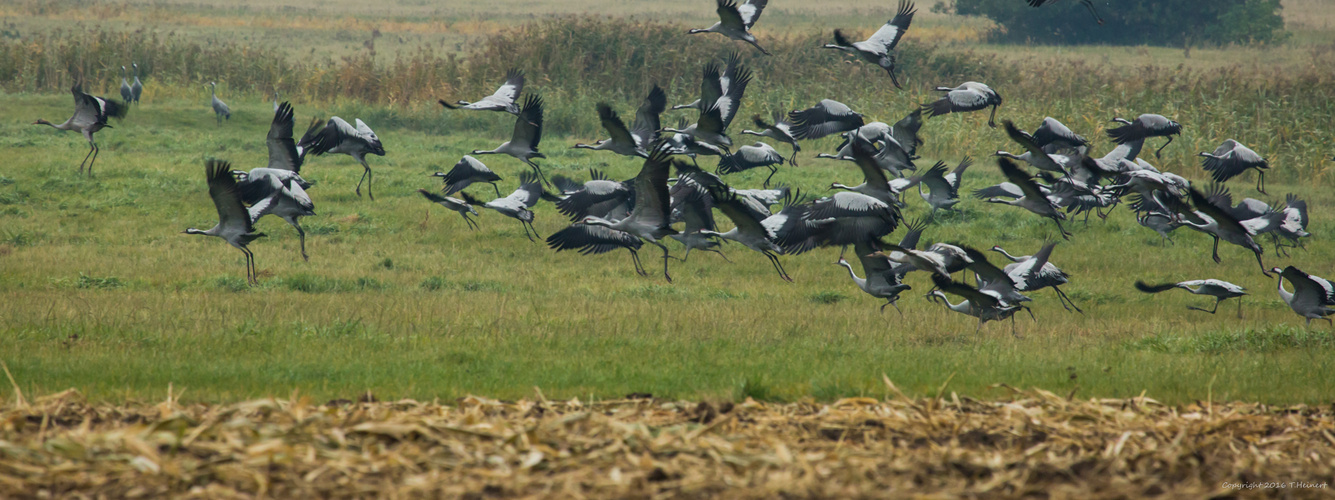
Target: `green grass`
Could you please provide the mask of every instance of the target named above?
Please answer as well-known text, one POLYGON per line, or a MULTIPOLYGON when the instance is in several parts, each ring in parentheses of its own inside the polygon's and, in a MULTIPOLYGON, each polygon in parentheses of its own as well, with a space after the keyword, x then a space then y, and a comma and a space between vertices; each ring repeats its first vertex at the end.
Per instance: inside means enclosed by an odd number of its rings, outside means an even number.
MULTIPOLYGON (((377 202, 352 195, 361 168, 347 157, 315 158, 305 168, 319 215, 305 219, 311 262, 301 261, 295 231, 276 218, 259 222, 268 237, 253 243, 262 277, 260 287, 246 287, 241 254, 216 239, 178 234, 187 227, 208 228, 216 219, 203 182, 202 159, 219 156, 244 169, 264 165, 267 102, 235 101, 236 118, 217 128, 203 100, 160 99, 133 110, 128 119, 98 135, 104 148, 92 178, 74 171, 85 151, 80 137, 26 124, 38 116, 57 118, 68 111, 68 95, 1 95, 0 150, 9 162, 0 184, 4 243, 0 243, 1 357, 27 394, 78 388, 96 399, 153 398, 171 384, 198 400, 232 400, 300 391, 321 398, 349 397, 370 389, 380 397, 449 398, 472 393, 521 398, 538 386, 549 397, 615 397, 638 391, 665 397, 758 397, 783 400, 883 394, 882 372, 911 393, 930 394, 952 373, 951 390, 984 397, 995 382, 1093 396, 1151 395, 1170 402, 1205 398, 1212 379, 1215 399, 1328 403, 1335 366, 1330 330, 1320 323, 1310 331, 1281 303, 1246 251, 1225 244, 1222 266, 1209 261, 1209 238, 1181 230, 1167 249, 1120 208, 1107 222, 1072 223, 1076 238, 1059 246, 1054 260, 1074 277, 1065 289, 1088 312, 1077 316, 1063 311, 1050 291, 1034 293, 1037 321, 1017 317, 1018 339, 1005 323, 990 324, 975 336, 975 322, 923 299, 926 277, 913 274, 899 314, 855 288, 830 249, 782 258, 797 283, 783 283, 761 256, 733 244, 725 249, 734 264, 707 254, 673 266, 674 284, 634 275, 625 251, 589 258, 528 242, 515 221, 484 212, 478 232, 414 192, 437 184, 428 174, 451 164, 466 150, 499 142, 511 119, 498 114, 466 118, 481 125, 442 135, 372 121, 390 154, 373 158, 377 202), (1240 321, 1227 304, 1215 317, 1183 309, 1209 301, 1182 293, 1142 296, 1129 286, 1134 279, 1169 280, 1207 277, 1223 278, 1249 288, 1240 321)), ((1053 229, 1027 214, 970 200, 929 228, 923 241, 958 241, 984 248, 999 242, 1014 252, 1032 252, 1053 229)), ((1271 193, 1297 192, 1314 206, 1309 250, 1266 261, 1330 276, 1335 256, 1329 182, 1297 182, 1295 146, 1272 155, 1271 193)), ((967 154, 981 159, 1006 141, 978 116, 953 116, 928 122, 924 164, 967 154)), ((603 168, 616 178, 632 176, 639 162, 567 150, 576 139, 553 131, 544 142, 547 172, 581 176, 587 167, 603 168)), ((785 168, 775 180, 819 193, 833 179, 851 182, 858 174, 848 165, 805 159, 802 168, 785 168)), ((1190 134, 1166 150, 1163 166, 1195 179, 1202 178, 1191 156, 1207 139, 1190 134)), ((568 224, 549 204, 541 204, 534 225, 544 237, 568 224)), ((1034 123, 1049 107, 1020 100, 1002 110, 1006 116, 1034 123)), ((982 161, 966 175, 966 191, 1001 180, 989 161, 982 161)), ((511 184, 524 167, 510 158, 483 158, 511 184)), ((741 186, 758 185, 763 173, 747 172, 728 179, 741 186)), ((299 119, 334 110, 298 103, 299 119)), ((803 148, 813 153, 834 147, 827 139, 803 148)), ((1239 195, 1255 196, 1246 179, 1234 185, 1239 195)), ((1087 136, 1097 134, 1079 119, 1067 121, 1087 136)), ((1089 108, 1089 103, 1061 102, 1052 107, 1089 108)), ((921 204, 910 200, 909 217, 922 213, 921 204)), ((444 114, 442 129, 459 119, 444 114)))

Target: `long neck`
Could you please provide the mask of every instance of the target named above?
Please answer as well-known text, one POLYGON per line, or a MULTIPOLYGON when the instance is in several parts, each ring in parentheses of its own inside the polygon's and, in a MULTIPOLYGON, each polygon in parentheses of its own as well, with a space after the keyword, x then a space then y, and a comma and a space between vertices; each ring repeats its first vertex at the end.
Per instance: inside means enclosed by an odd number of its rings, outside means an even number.
POLYGON ((1293 294, 1284 289, 1283 282, 1284 280, 1282 275, 1279 275, 1278 280, 1277 286, 1278 292, 1282 299, 1287 303, 1292 302, 1293 298, 1293 294))
POLYGON ((847 269, 852 279, 857 283, 860 288, 865 288, 866 280, 857 276, 854 271, 851 265, 846 261, 837 262, 847 269))
POLYGON ((1025 258, 1013 256, 1003 249, 997 247, 996 251, 1000 253, 1004 256, 1010 260, 1014 262, 1020 262, 1026 259, 1025 258))
POLYGON ((213 85, 210 86, 211 92, 211 96, 216 99, 216 86, 211 86, 213 85))
POLYGON ((47 125, 60 130, 69 130, 73 129, 72 122, 73 118, 71 116, 71 119, 59 124, 52 123, 43 119, 39 119, 34 124, 47 125))

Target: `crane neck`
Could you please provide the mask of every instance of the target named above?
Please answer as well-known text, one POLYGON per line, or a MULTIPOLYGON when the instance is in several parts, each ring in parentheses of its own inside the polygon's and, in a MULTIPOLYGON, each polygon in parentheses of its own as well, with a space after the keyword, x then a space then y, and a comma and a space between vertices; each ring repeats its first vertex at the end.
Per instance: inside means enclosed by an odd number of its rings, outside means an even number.
POLYGON ((858 285, 860 287, 865 289, 866 280, 857 276, 855 272, 850 263, 844 260, 840 260, 838 264, 846 268, 848 271, 851 277, 858 285))
POLYGON ((1027 260, 1028 256, 1024 257, 1017 257, 1010 254, 1005 250, 999 247, 994 250, 996 251, 1013 262, 1021 262, 1027 260))
POLYGON ((1291 303, 1294 295, 1286 290, 1283 285, 1284 279, 1282 275, 1277 275, 1277 289, 1279 294, 1283 300, 1287 303, 1291 303))

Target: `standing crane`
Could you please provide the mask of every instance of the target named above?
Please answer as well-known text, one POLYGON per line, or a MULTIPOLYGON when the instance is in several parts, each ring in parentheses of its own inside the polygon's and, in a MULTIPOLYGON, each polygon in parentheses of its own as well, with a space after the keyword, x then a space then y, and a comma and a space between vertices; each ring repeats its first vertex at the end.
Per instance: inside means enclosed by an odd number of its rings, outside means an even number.
POLYGON ((82 133, 91 149, 79 166, 80 173, 84 172, 84 166, 87 162, 87 171, 89 175, 96 160, 99 149, 94 139, 94 134, 104 128, 112 128, 108 123, 109 118, 114 117, 119 119, 124 117, 128 109, 126 105, 113 100, 87 94, 82 91, 81 85, 75 84, 71 89, 75 104, 75 113, 63 123, 55 124, 40 118, 35 121, 32 125, 46 125, 64 131, 76 130, 82 133))
POLYGON ((558 251, 579 248, 582 254, 601 253, 618 248, 628 248, 631 252, 639 273, 644 274, 637 252, 641 240, 657 246, 663 251, 664 277, 670 284, 671 278, 668 270, 669 250, 658 241, 678 232, 670 226, 670 198, 667 185, 667 180, 672 162, 669 149, 660 144, 645 162, 634 181, 635 189, 634 209, 624 218, 614 221, 591 215, 586 217, 580 222, 549 236, 546 241, 550 247, 558 251))
POLYGON ((841 50, 872 64, 876 64, 887 72, 896 88, 903 89, 895 74, 896 55, 894 49, 909 27, 916 11, 913 3, 906 0, 900 0, 896 15, 879 28, 871 37, 864 41, 851 42, 839 28, 834 30, 835 43, 822 45, 823 48, 841 50))
POLYGON ((127 72, 126 68, 123 64, 120 68, 121 70, 122 81, 119 89, 122 99, 127 105, 133 102, 134 96, 127 78, 127 72))
POLYGON ((1277 289, 1280 296, 1290 307, 1295 313, 1304 318, 1308 327, 1313 319, 1322 319, 1335 326, 1329 316, 1335 315, 1335 288, 1330 281, 1304 272, 1293 266, 1288 266, 1282 271, 1277 267, 1271 270, 1279 275, 1277 289), (1291 293, 1284 289, 1283 282, 1286 278, 1294 285, 1294 292, 1291 293))
POLYGON ((253 254, 247 247, 249 243, 266 234, 255 232, 250 215, 243 204, 236 180, 233 176, 228 162, 210 159, 205 162, 206 176, 209 188, 209 194, 217 211, 219 222, 209 230, 189 228, 181 233, 186 234, 203 235, 219 237, 245 254, 246 258, 248 284, 258 284, 257 273, 253 254))
POLYGON ((224 119, 230 120, 231 113, 229 107, 221 100, 216 96, 216 82, 212 82, 208 85, 211 91, 211 107, 215 113, 217 123, 220 127, 224 119))
POLYGON ((992 109, 988 124, 991 128, 996 128, 995 115, 997 110, 1003 101, 1001 96, 987 85, 979 82, 968 81, 957 87, 935 87, 936 91, 947 92, 944 96, 936 101, 921 105, 922 109, 929 112, 928 116, 933 117, 951 113, 976 111, 991 107, 992 109))
POLYGON ((689 30, 687 34, 712 33, 718 33, 734 40, 747 42, 765 55, 771 55, 769 51, 759 45, 756 38, 750 31, 768 3, 768 0, 747 0, 739 6, 736 0, 716 0, 717 6, 716 12, 721 20, 707 28, 689 30))
POLYGON ((139 104, 143 89, 143 85, 139 77, 139 67, 135 61, 132 65, 134 72, 133 82, 131 88, 134 104, 139 104))
POLYGON ((366 154, 385 156, 385 150, 378 136, 361 119, 355 119, 356 127, 336 116, 332 116, 323 128, 313 128, 304 135, 300 145, 307 154, 318 156, 328 153, 343 154, 348 155, 357 160, 364 169, 364 173, 355 189, 355 193, 361 197, 360 188, 364 181, 368 188, 368 198, 375 200, 371 188, 372 172, 365 159, 366 154))
POLYGON ((507 112, 519 116, 521 109, 517 103, 518 99, 522 92, 525 80, 524 72, 512 67, 507 73, 505 82, 491 95, 487 96, 476 102, 469 102, 460 100, 453 104, 438 98, 439 103, 447 109, 460 109, 507 112))
MULTIPOLYGON (((1247 295, 1243 287, 1225 281, 1213 279, 1205 279, 1203 280, 1193 280, 1174 283, 1166 283, 1154 285, 1149 285, 1139 280, 1135 282, 1135 289, 1145 293, 1154 294, 1177 288, 1183 289, 1195 295, 1204 295, 1213 297, 1217 300, 1211 310, 1206 310, 1202 308, 1188 305, 1186 309, 1201 311, 1212 314, 1216 313, 1219 303, 1229 298, 1239 297, 1247 295)), ((1242 318, 1241 299, 1238 303, 1238 317, 1242 318)))

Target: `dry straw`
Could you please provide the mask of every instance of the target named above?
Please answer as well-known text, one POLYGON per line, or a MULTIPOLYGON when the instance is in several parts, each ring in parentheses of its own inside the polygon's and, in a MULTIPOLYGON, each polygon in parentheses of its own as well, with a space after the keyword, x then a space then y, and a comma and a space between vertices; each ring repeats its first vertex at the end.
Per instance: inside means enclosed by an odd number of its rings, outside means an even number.
POLYGON ((1321 483, 1335 476, 1335 423, 1331 408, 1287 407, 1211 402, 1169 408, 1149 398, 1072 400, 1043 391, 1020 391, 1001 386, 998 401, 981 401, 948 393, 916 400, 905 397, 887 379, 890 399, 850 398, 830 403, 696 403, 643 398, 598 402, 532 400, 509 402, 470 396, 449 404, 414 402, 335 401, 320 406, 302 398, 256 400, 228 405, 180 404, 172 394, 160 404, 91 404, 73 390, 22 403, 8 400, 0 410, 0 498, 183 496, 211 498, 408 497, 725 497, 729 498, 822 497, 898 497, 924 493, 942 497, 1191 498, 1230 494, 1305 497, 1331 496, 1331 488, 1299 488, 1289 482, 1321 483), (1285 489, 1234 490, 1230 484, 1280 483, 1285 489))

